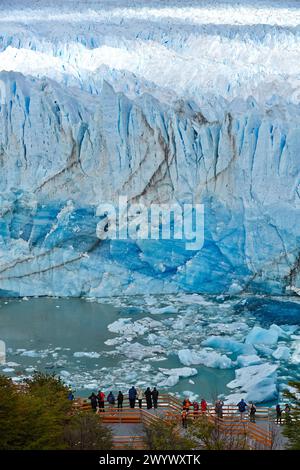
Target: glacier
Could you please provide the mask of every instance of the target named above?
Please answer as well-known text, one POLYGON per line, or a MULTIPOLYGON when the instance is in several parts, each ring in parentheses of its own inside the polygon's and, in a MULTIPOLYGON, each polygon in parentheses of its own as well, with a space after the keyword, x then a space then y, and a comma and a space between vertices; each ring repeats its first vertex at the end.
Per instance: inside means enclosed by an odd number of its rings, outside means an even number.
MULTIPOLYGON (((249 292, 282 295, 300 292, 300 63, 299 59, 300 9, 297 2, 266 1, 262 2, 206 1, 158 1, 96 0, 59 2, 2 0, 0 26, 0 296, 81 296, 93 298, 120 295, 190 292, 213 294, 249 292), (121 194, 127 195, 130 203, 203 203, 205 210, 205 243, 201 251, 188 251, 181 240, 100 240, 96 235, 98 203, 116 201, 121 194)), ((243 346, 245 355, 254 353, 243 346)))

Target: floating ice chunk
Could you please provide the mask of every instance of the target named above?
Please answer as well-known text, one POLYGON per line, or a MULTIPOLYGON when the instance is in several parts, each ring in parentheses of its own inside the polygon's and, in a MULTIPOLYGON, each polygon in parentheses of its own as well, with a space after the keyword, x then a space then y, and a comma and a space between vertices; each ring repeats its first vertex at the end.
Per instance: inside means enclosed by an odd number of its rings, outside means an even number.
POLYGON ((15 369, 10 367, 6 367, 2 369, 3 372, 8 373, 14 372, 15 369))
POLYGON ((120 344, 124 342, 124 338, 122 337, 115 337, 117 338, 112 338, 105 341, 103 342, 108 346, 114 346, 120 344))
POLYGON ((174 314, 178 312, 178 309, 173 306, 169 305, 171 306, 162 307, 158 308, 152 307, 148 309, 149 311, 152 315, 165 314, 174 314))
POLYGON ((117 347, 117 351, 122 354, 131 359, 141 360, 147 357, 151 357, 156 355, 157 354, 162 354, 164 353, 164 349, 160 346, 146 346, 137 342, 133 343, 129 343, 127 342, 117 347))
POLYGON ((253 365, 261 364, 263 361, 260 357, 254 354, 252 355, 241 355, 237 357, 237 362, 238 366, 243 367, 245 367, 253 365))
POLYGON ((150 345, 159 345, 166 348, 170 346, 171 344, 170 340, 167 338, 161 335, 160 336, 153 333, 152 333, 148 335, 147 339, 150 345))
POLYGON ((8 367, 12 367, 14 368, 19 366, 21 365, 15 362, 7 362, 6 365, 8 367))
POLYGON ((89 390, 97 390, 95 389, 99 388, 99 384, 95 381, 91 382, 83 384, 82 383, 83 388, 89 390))
POLYGON ((202 342, 202 345, 210 347, 215 349, 219 349, 230 352, 234 353, 245 354, 252 354, 255 352, 253 346, 250 344, 245 344, 237 341, 229 337, 221 336, 212 336, 202 342))
POLYGON ((246 323, 242 322, 232 322, 230 323, 216 323, 212 325, 218 333, 232 334, 236 334, 238 332, 245 333, 245 331, 249 330, 249 327, 246 323))
POLYGON ((162 380, 158 383, 158 387, 172 387, 178 383, 180 378, 179 376, 174 374, 175 375, 170 375, 170 376, 162 380))
POLYGON ((273 353, 273 349, 272 349, 269 347, 262 344, 255 344, 255 349, 256 351, 264 356, 271 356, 273 353))
POLYGON ((232 360, 225 355, 220 354, 215 351, 204 349, 198 352, 187 349, 183 349, 178 352, 178 356, 181 363, 187 366, 195 364, 201 364, 213 368, 225 369, 232 368, 233 364, 232 360))
POLYGON ((280 346, 273 352, 272 356, 276 359, 278 360, 282 360, 286 361, 289 360, 291 352, 289 348, 285 346, 280 346))
POLYGON ((188 367, 185 367, 181 368, 177 368, 171 369, 159 368, 159 371, 163 373, 165 375, 171 376, 172 375, 176 375, 180 377, 188 377, 192 376, 197 375, 197 369, 188 367))
POLYGON ((246 344, 256 344, 275 345, 277 344, 279 337, 279 331, 274 326, 276 325, 272 325, 269 330, 263 328, 258 326, 254 326, 253 328, 247 336, 245 340, 246 344))
POLYGON ((108 330, 114 333, 118 333, 118 334, 134 336, 143 335, 147 332, 156 328, 160 328, 162 325, 162 323, 149 317, 146 317, 133 322, 131 318, 121 318, 112 323, 108 326, 108 330))
POLYGON ((235 394, 239 393, 241 397, 243 396, 248 401, 253 401, 259 403, 276 399, 278 394, 277 385, 277 370, 278 366, 269 363, 265 363, 260 365, 255 365, 235 370, 235 379, 227 384, 227 387, 231 389, 236 389, 235 394))
POLYGON ((48 354, 48 350, 42 351, 28 350, 24 350, 21 354, 21 356, 28 357, 46 357, 48 354))
POLYGON ((159 371, 168 376, 168 378, 161 380, 158 386, 172 387, 172 386, 176 385, 181 377, 185 378, 188 377, 193 376, 197 374, 197 369, 193 368, 185 367, 183 368, 179 368, 169 369, 159 368, 159 371))
POLYGON ((75 352, 73 355, 74 357, 79 358, 84 357, 95 358, 99 358, 100 356, 100 354, 96 352, 75 352))
POLYGON ((293 352, 291 358, 291 362, 294 364, 300 364, 300 340, 298 341, 296 341, 293 345, 293 352))

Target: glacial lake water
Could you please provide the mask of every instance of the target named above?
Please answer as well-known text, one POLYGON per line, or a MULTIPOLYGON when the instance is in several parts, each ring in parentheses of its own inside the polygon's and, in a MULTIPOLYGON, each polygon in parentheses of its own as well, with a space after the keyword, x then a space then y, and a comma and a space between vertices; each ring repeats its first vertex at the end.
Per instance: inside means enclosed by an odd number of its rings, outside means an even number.
MULTIPOLYGON (((278 363, 278 385, 281 389, 289 380, 297 378, 299 371, 297 350, 299 342, 300 312, 300 300, 293 298, 280 300, 262 297, 232 298, 181 294, 176 296, 157 296, 117 298, 101 301, 78 299, 44 298, 18 299, 0 299, 0 338, 6 344, 6 360, 0 366, 0 371, 18 381, 38 370, 59 374, 65 382, 75 388, 77 396, 86 396, 99 388, 126 391, 132 384, 144 387, 158 385, 172 374, 173 369, 186 367, 180 362, 177 352, 183 349, 201 350, 201 341, 216 335, 242 341, 255 325, 269 328, 271 324, 282 325, 286 327, 294 326, 294 333, 274 346, 283 345, 290 348, 291 359, 278 361, 262 353, 262 361, 278 363), (124 324, 126 328, 122 330, 122 319, 127 319, 124 324)), ((176 384, 160 385, 159 389, 173 392, 182 396, 187 394, 212 401, 220 394, 228 395, 233 392, 226 385, 235 378, 236 366, 224 369, 200 365, 187 365, 198 372, 187 377, 178 376, 176 384)), ((236 358, 232 352, 223 352, 235 362, 236 358)))

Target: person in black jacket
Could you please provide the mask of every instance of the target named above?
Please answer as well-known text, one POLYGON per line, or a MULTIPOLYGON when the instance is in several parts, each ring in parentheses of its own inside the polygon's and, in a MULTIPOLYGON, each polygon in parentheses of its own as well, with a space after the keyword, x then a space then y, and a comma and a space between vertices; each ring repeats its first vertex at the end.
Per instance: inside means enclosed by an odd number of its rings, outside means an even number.
POLYGON ((150 387, 148 387, 145 392, 146 403, 147 405, 147 409, 151 409, 152 407, 152 393, 150 389, 150 387))
POLYGON ((90 395, 89 399, 91 402, 91 406, 93 411, 96 412, 98 403, 98 401, 97 397, 94 392, 90 395))
POLYGON ((124 396, 122 392, 120 391, 118 392, 117 401, 117 405, 118 409, 122 409, 123 407, 123 402, 124 396))
POLYGON ((158 399, 159 393, 156 388, 157 387, 154 387, 152 392, 152 396, 154 409, 157 409, 158 403, 158 399))

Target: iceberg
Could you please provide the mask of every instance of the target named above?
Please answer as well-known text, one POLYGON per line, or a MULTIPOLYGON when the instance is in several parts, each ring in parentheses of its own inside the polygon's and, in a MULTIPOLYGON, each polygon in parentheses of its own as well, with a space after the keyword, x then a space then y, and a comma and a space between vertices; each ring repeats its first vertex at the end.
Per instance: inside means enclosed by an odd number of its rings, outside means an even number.
POLYGON ((268 330, 258 326, 255 326, 246 337, 245 342, 247 344, 252 344, 254 345, 259 344, 268 345, 270 346, 275 345, 278 341, 279 337, 279 333, 278 328, 273 325, 268 329, 268 330))
POLYGON ((164 354, 164 349, 160 346, 146 346, 140 343, 136 342, 132 343, 126 342, 121 345, 116 347, 116 350, 120 353, 124 355, 128 358, 134 360, 142 360, 146 358, 152 358, 160 354, 164 354))
POLYGON ((227 396, 227 402, 237 397, 243 398, 247 401, 259 403, 275 400, 278 396, 277 379, 277 370, 278 366, 270 363, 266 363, 258 365, 254 365, 237 369, 235 372, 235 379, 227 384, 227 388, 234 389, 234 395, 227 396))
POLYGON ((205 346, 216 349, 219 349, 230 353, 245 354, 253 354, 255 351, 252 345, 247 343, 245 344, 237 341, 229 337, 219 336, 214 336, 214 335, 203 341, 202 340, 202 345, 205 346))
POLYGON ((241 355, 237 357, 237 362, 238 366, 243 367, 260 364, 265 361, 261 358, 255 354, 252 355, 241 355))
POLYGON ((169 369, 159 368, 160 372, 163 374, 168 376, 168 377, 161 380, 158 384, 159 387, 172 387, 178 383, 181 377, 186 378, 192 376, 197 375, 197 369, 193 368, 185 367, 183 368, 179 368, 169 369))
POLYGON ((88 357, 88 358, 92 358, 96 359, 100 357, 100 354, 96 352, 82 352, 78 351, 80 352, 74 352, 73 356, 77 358, 88 357))
POLYGON ((226 356, 211 350, 205 349, 199 351, 195 351, 187 349, 182 350, 178 351, 178 355, 180 362, 184 365, 188 366, 193 365, 197 365, 201 364, 207 366, 205 367, 210 367, 220 369, 228 369, 233 367, 233 363, 231 359, 226 356))
POLYGON ((290 348, 285 346, 278 346, 278 348, 274 351, 272 355, 275 359, 279 360, 288 361, 290 357, 291 353, 290 348))

